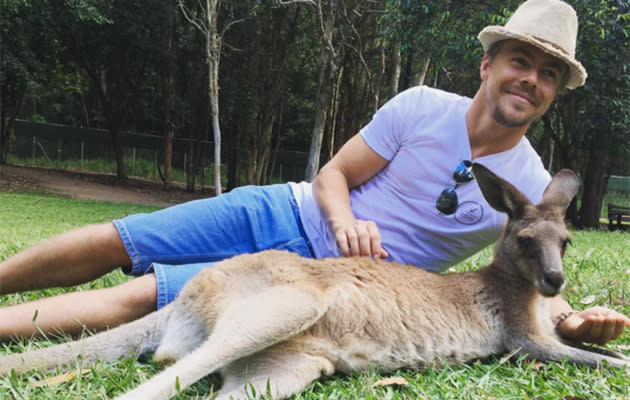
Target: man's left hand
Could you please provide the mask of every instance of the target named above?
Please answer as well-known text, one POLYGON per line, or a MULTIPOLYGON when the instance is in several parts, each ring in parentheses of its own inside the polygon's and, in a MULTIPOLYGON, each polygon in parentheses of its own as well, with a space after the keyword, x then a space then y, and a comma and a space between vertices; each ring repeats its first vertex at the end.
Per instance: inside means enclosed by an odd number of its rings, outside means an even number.
POLYGON ((577 341, 604 345, 610 341, 618 338, 630 324, 630 318, 618 312, 599 306, 586 309, 580 312, 573 313, 556 328, 556 332, 563 338, 577 341))

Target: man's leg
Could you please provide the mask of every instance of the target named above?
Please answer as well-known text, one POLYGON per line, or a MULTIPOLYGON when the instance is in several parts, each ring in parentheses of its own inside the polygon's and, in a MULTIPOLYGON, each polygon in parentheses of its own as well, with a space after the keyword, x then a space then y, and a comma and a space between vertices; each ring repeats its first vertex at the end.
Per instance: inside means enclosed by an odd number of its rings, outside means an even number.
POLYGON ((20 337, 28 338, 41 332, 48 334, 63 333, 78 336, 86 328, 91 331, 97 331, 113 327, 140 318, 156 309, 156 282, 154 274, 149 274, 128 281, 116 287, 87 291, 73 292, 17 305, 0 308, 0 342, 13 338, 20 337), (33 324, 33 318, 37 312, 37 316, 33 324))
POLYGON ((0 264, 0 295, 15 292, 52 287, 70 286, 96 279, 118 267, 130 265, 131 261, 116 229, 112 223, 106 223, 98 225, 91 225, 50 238, 11 257, 0 264))

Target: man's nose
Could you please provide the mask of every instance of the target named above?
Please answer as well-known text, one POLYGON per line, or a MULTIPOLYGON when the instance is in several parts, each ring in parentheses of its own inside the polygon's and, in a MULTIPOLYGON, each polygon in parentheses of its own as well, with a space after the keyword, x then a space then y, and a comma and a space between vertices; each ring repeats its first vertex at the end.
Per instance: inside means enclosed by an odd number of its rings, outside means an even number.
POLYGON ((528 85, 526 86, 536 87, 538 82, 538 71, 534 68, 530 68, 524 71, 521 79, 521 83, 528 85))

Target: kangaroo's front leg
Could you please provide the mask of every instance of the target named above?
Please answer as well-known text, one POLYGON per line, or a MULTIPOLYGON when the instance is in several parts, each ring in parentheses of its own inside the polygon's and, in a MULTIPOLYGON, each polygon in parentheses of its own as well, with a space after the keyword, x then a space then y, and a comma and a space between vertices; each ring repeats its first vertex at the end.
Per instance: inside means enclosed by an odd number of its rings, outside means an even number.
POLYGON ((211 334, 201 346, 150 380, 127 394, 120 396, 117 400, 148 400, 167 399, 174 395, 178 389, 183 389, 204 377, 238 359, 250 355, 293 336, 313 325, 324 314, 326 307, 323 293, 319 290, 305 287, 277 286, 239 300, 229 305, 219 314, 211 334))
POLYGON ((535 337, 517 341, 514 348, 520 347, 522 353, 525 353, 534 358, 541 360, 548 360, 559 361, 565 359, 572 363, 576 364, 587 365, 593 367, 599 366, 604 361, 617 368, 622 368, 626 367, 630 374, 630 362, 626 357, 622 358, 615 357, 598 352, 590 351, 586 349, 573 347, 565 344, 553 337, 535 337))
POLYGON ((593 345, 586 345, 581 343, 563 342, 565 344, 571 347, 591 352, 596 353, 630 362, 630 357, 627 356, 619 352, 600 347, 593 345))

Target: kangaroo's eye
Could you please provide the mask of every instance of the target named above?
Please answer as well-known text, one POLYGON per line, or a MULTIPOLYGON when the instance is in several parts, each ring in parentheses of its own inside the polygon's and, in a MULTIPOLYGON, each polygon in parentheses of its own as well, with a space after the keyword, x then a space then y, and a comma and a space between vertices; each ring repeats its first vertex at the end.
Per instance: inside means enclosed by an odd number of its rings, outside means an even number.
POLYGON ((517 241, 518 245, 521 249, 522 250, 527 250, 531 249, 534 245, 534 240, 528 237, 518 237, 517 241))

